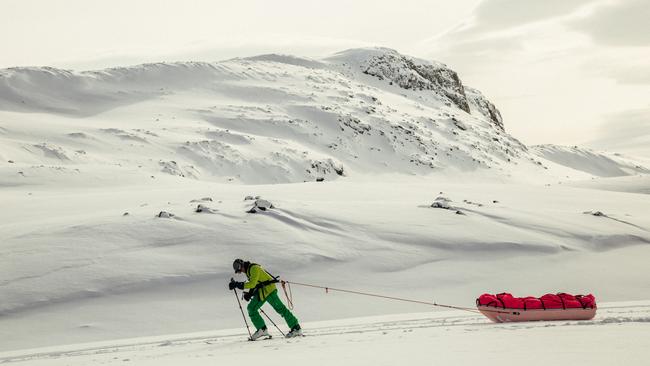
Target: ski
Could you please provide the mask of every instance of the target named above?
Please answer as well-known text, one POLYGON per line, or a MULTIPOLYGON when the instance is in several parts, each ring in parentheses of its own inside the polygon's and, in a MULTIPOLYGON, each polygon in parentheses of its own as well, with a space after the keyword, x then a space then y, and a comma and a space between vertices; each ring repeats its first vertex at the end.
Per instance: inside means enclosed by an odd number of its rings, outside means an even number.
POLYGON ((273 338, 272 335, 268 335, 268 336, 261 337, 257 339, 255 339, 255 340, 249 337, 247 340, 251 342, 253 342, 261 340, 268 340, 273 338))
POLYGON ((293 337, 287 337, 273 338, 273 336, 271 335, 263 337, 257 338, 259 339, 254 340, 250 338, 247 338, 247 341, 252 342, 268 340, 275 339, 282 339, 289 340, 301 338, 306 337, 306 335, 305 334, 301 334, 293 337))

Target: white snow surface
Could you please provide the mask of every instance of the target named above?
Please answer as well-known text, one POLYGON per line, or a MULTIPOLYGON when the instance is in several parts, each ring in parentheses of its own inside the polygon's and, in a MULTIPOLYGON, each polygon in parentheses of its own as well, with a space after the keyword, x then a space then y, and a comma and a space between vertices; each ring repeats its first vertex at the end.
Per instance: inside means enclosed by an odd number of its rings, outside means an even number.
POLYGON ((269 365, 285 365, 289 363, 307 363, 311 365, 330 365, 336 363, 360 365, 393 365, 411 362, 451 365, 485 364, 492 365, 546 365, 557 361, 561 354, 561 364, 626 365, 645 364, 649 355, 647 334, 650 329, 650 302, 620 303, 602 304, 596 318, 591 321, 568 321, 491 324, 483 317, 464 312, 434 312, 394 315, 309 323, 309 331, 305 337, 284 340, 277 331, 270 331, 274 338, 252 342, 245 341, 246 333, 241 328, 199 333, 181 334, 77 345, 64 347, 35 349, 0 353, 0 361, 12 365, 115 365, 131 364, 142 365, 198 365, 263 363, 269 365))
POLYGON ((83 72, 44 68, 0 69, 0 353, 0 362, 27 364, 94 364, 133 361, 139 364, 197 364, 245 361, 332 363, 395 364, 409 357, 454 365, 483 360, 502 365, 558 360, 590 360, 597 364, 646 360, 650 289, 646 267, 650 251, 649 170, 632 159, 569 147, 527 147, 508 134, 494 106, 477 90, 466 88, 446 65, 411 58, 386 49, 355 49, 319 61, 279 54, 209 63, 161 63, 83 72), (296 309, 307 338, 247 343, 233 294, 227 290, 234 258, 250 259, 287 280, 470 307, 481 293, 506 291, 523 296, 552 292, 593 293, 604 306, 595 321, 493 325, 474 314, 430 312, 416 305, 293 287, 296 309), (249 215, 251 196, 272 202, 274 208, 249 215), (446 197, 453 210, 431 208, 436 197, 446 197), (590 211, 603 211, 603 216, 585 215, 590 211))
POLYGON ((644 166, 637 160, 626 157, 618 153, 613 153, 601 152, 575 146, 571 147, 554 145, 537 145, 530 148, 536 155, 560 165, 572 168, 576 170, 583 171, 597 177, 616 177, 640 174, 648 175, 650 170, 644 166))

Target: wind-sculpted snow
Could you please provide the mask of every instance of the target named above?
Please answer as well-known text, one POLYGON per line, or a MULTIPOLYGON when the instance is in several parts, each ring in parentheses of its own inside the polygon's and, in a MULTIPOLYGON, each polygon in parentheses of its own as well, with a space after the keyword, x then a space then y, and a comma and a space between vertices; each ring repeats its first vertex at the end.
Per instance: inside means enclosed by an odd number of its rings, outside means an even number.
POLYGON ((326 68, 326 64, 320 61, 308 58, 298 57, 292 55, 274 54, 267 54, 244 58, 244 60, 248 60, 262 62, 267 62, 280 63, 297 66, 309 68, 326 68))
POLYGON ((183 90, 205 85, 212 82, 240 78, 230 73, 227 69, 214 64, 191 62, 193 63, 159 63, 92 71, 77 72, 49 67, 35 68, 13 68, 0 70, 0 109, 24 112, 36 112, 57 113, 73 116, 90 116, 115 108, 163 96, 174 90, 183 90))
MULTIPOLYGON (((185 184, 177 188, 180 177, 168 182, 153 182, 149 186, 122 192, 115 186, 116 193, 88 195, 84 192, 74 192, 36 199, 4 201, 14 209, 2 213, 1 219, 14 224, 2 228, 4 240, 0 253, 3 262, 0 288, 7 297, 0 307, 0 313, 6 315, 52 305, 152 288, 184 278, 213 278, 229 271, 231 257, 260 257, 269 266, 301 277, 310 268, 317 272, 330 270, 323 263, 356 267, 349 275, 370 272, 377 274, 400 273, 430 277, 461 260, 490 267, 493 260, 516 256, 534 261, 546 256, 619 250, 632 247, 650 247, 650 226, 645 209, 647 202, 637 197, 616 196, 620 201, 606 201, 608 218, 585 215, 583 211, 602 204, 594 201, 590 191, 573 193, 560 204, 549 202, 555 192, 518 186, 490 187, 424 183, 364 184, 345 184, 341 181, 328 184, 257 186, 256 191, 271 209, 256 215, 248 215, 254 200, 242 200, 249 192, 247 186, 185 184), (435 188, 443 189, 454 210, 429 209, 438 192, 435 188), (197 213, 196 198, 209 195, 211 215, 197 213)), ((396 286, 407 277, 384 278, 396 286)), ((576 277, 570 282, 587 286, 584 277, 576 277)), ((604 294, 616 289, 598 287, 604 294)), ((538 267, 551 278, 556 275, 538 267)), ((516 285, 526 288, 526 281, 516 285)), ((632 265, 629 274, 636 275, 632 265)), ((345 275, 332 281, 349 278, 345 275)))

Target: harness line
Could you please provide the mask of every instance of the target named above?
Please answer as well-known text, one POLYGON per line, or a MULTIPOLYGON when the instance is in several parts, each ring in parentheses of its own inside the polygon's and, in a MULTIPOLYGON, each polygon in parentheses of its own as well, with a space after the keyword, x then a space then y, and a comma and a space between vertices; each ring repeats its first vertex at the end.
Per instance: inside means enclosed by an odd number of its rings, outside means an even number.
MULTIPOLYGON (((435 302, 430 302, 383 295, 357 291, 329 287, 303 283, 281 280, 280 281, 286 299, 290 309, 293 309, 294 303, 291 288, 291 284, 295 285, 307 287, 324 289, 327 294, 330 291, 334 291, 353 294, 387 299, 391 300, 415 303, 432 306, 466 311, 480 314, 481 312, 476 309, 443 304, 439 304, 435 302)), ((482 311, 487 311, 505 314, 510 314, 513 312, 497 310, 489 310, 485 309, 482 311)))

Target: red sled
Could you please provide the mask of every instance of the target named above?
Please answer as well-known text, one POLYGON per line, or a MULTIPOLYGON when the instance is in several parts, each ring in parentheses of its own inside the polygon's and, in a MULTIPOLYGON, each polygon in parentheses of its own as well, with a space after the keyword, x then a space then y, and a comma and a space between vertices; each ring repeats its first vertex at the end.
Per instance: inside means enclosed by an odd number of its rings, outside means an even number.
POLYGON ((500 323, 505 322, 538 321, 575 320, 589 320, 594 318, 597 308, 594 296, 590 294, 586 295, 573 295, 564 293, 552 294, 547 294, 539 298, 533 297, 514 297, 508 293, 501 293, 496 295, 488 294, 483 294, 476 300, 477 308, 481 313, 494 322, 500 323))

